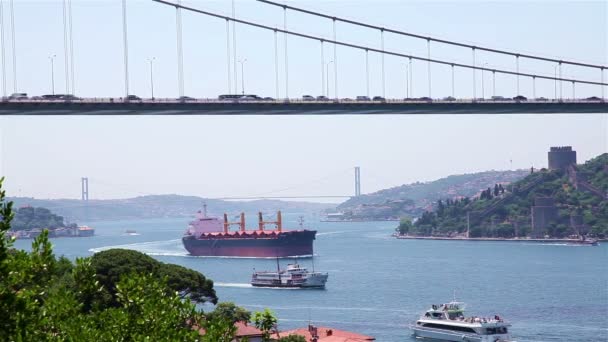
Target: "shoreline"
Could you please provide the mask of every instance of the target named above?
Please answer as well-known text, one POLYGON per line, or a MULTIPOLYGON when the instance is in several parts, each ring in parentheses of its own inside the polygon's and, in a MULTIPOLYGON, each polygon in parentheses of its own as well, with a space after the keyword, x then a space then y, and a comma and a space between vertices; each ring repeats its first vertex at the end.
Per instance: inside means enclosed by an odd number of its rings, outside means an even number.
MULTIPOLYGON (((443 237, 421 236, 409 236, 405 235, 393 234, 392 236, 397 239, 416 240, 438 240, 461 241, 477 241, 512 242, 525 242, 548 243, 572 243, 576 244, 581 242, 581 240, 575 239, 544 238, 477 238, 455 237, 443 237)), ((608 241, 607 239, 593 239, 599 242, 603 242, 608 241)))

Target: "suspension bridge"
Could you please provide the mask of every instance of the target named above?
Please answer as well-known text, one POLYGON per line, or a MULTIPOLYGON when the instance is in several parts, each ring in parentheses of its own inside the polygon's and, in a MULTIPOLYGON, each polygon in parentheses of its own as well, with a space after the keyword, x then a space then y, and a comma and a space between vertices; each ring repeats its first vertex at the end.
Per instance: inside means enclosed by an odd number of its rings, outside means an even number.
POLYGON ((149 58, 151 97, 141 98, 130 93, 129 24, 129 8, 126 0, 122 0, 122 54, 124 78, 124 95, 120 97, 79 97, 75 89, 74 46, 79 44, 73 40, 71 0, 63 0, 64 53, 66 90, 64 94, 55 94, 53 62, 55 55, 51 56, 52 94, 29 96, 19 91, 17 80, 15 41, 15 19, 11 0, 9 10, 13 60, 13 95, 9 96, 6 78, 4 28, 4 8, 0 0, 0 25, 2 40, 2 78, 3 100, 0 104, 0 114, 9 115, 282 115, 386 114, 557 113, 607 113, 605 70, 607 65, 494 48, 424 35, 395 28, 379 26, 326 13, 266 0, 256 0, 263 8, 283 10, 283 26, 279 27, 236 16, 233 0, 231 16, 201 7, 185 6, 181 0, 149 0, 145 5, 165 7, 167 11, 175 11, 176 85, 178 98, 160 98, 154 96, 153 58, 149 58), (195 16, 211 18, 226 27, 225 46, 213 49, 226 49, 225 62, 227 93, 203 98, 186 96, 184 77, 184 51, 182 14, 186 12, 195 16), (250 93, 244 93, 244 60, 237 59, 236 25, 255 29, 259 37, 266 37, 273 41, 274 97, 255 95, 255 83, 250 93), (289 66, 290 47, 303 41, 312 41, 319 45, 319 50, 310 52, 310 58, 319 58, 320 96, 290 97, 290 83, 297 82, 298 77, 289 66), (364 94, 354 97, 340 97, 339 60, 338 47, 361 52, 364 61, 364 94), (384 57, 400 58, 406 66, 405 91, 403 98, 387 98, 386 80, 387 69, 384 57), (288 19, 292 12, 316 20, 327 20, 333 30, 326 36, 289 28, 288 19), (426 55, 408 53, 384 48, 386 35, 418 40, 426 43, 426 55), (337 35, 338 24, 344 26, 344 33, 350 27, 377 32, 380 41, 355 43, 337 35), (471 58, 469 63, 433 55, 430 48, 446 46, 470 51, 471 58), (370 89, 370 54, 379 54, 381 87, 380 95, 372 96, 370 89), (433 66, 442 66, 441 72, 447 71, 451 92, 437 96, 432 80, 433 66), (413 63, 426 65, 426 91, 416 91, 424 96, 414 96, 413 63), (480 53, 513 59, 513 67, 492 67, 478 61, 480 53), (496 75, 514 78, 510 97, 496 93, 496 75), (547 65, 554 70, 553 74, 520 69, 520 63, 525 60, 547 65), (469 86, 456 81, 455 72, 464 70, 471 73, 472 81, 469 86), (537 91, 540 81, 545 89, 550 82, 554 88, 553 97, 538 96, 537 91), (584 76, 565 76, 562 70, 566 67, 585 70, 584 76), (577 96, 577 86, 593 87, 594 96, 577 96), (471 96, 457 98, 456 93, 467 86, 471 87, 471 96), (491 92, 486 92, 484 82, 487 73, 491 75, 491 92), (330 65, 333 65, 333 96, 330 96, 330 65), (330 62, 325 56, 327 47, 334 47, 330 62), (531 91, 523 92, 522 83, 531 83, 531 91), (240 62, 242 88, 239 93, 238 76, 240 62), (283 38, 284 51, 279 51, 279 38, 283 38), (480 73, 482 86, 478 85, 480 73))

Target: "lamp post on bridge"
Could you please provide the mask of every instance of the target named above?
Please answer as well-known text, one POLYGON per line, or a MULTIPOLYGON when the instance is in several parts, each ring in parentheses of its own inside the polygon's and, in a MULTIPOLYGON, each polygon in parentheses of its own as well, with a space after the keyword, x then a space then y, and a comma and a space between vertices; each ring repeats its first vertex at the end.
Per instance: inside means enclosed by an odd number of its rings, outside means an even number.
POLYGON ((154 100, 154 89, 153 70, 153 63, 156 58, 154 57, 148 59, 149 64, 150 68, 150 77, 151 95, 151 99, 154 100))
POLYGON ((51 85, 52 95, 56 94, 55 93, 54 80, 54 58, 57 56, 54 54, 48 57, 50 61, 51 69, 51 85))
POLYGON ((329 85, 329 65, 335 62, 333 60, 326 63, 326 73, 327 77, 326 79, 327 83, 326 87, 327 91, 327 95, 326 95, 329 99, 329 92, 330 94, 329 85))
POLYGON ((244 89, 244 83, 245 85, 244 78, 244 65, 247 60, 246 58, 242 59, 237 61, 241 64, 241 71, 242 95, 244 95, 245 94, 244 89))

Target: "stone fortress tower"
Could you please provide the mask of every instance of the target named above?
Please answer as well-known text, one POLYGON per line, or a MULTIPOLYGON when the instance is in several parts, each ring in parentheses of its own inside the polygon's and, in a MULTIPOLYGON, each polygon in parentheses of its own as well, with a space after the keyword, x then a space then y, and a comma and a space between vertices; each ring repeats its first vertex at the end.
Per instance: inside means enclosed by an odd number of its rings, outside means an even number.
POLYGON ((571 165, 576 165, 576 151, 572 150, 572 146, 564 146, 560 147, 551 147, 548 153, 548 168, 551 170, 560 170, 564 171, 571 165))

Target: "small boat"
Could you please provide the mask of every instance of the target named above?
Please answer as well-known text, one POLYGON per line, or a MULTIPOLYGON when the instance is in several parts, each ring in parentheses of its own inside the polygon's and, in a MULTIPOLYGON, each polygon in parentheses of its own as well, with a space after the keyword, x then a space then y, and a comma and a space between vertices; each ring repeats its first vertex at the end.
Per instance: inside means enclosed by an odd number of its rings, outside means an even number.
POLYGON ((305 268, 296 263, 288 264, 287 269, 282 271, 279 267, 279 263, 277 258, 277 272, 267 271, 254 271, 251 281, 251 285, 255 287, 267 287, 290 288, 317 288, 324 289, 329 274, 314 271, 310 272, 305 268))
POLYGON ((434 305, 422 316, 411 327, 413 334, 416 338, 425 338, 442 341, 494 342, 514 342, 510 339, 509 330, 510 324, 497 315, 491 318, 475 317, 464 317, 464 311, 465 303, 453 301, 446 304, 434 305))
POLYGON ((577 240, 570 240, 566 243, 572 245, 592 246, 598 246, 599 244, 599 242, 597 240, 589 238, 583 237, 577 240))
POLYGON ((136 235, 140 235, 135 231, 137 230, 126 230, 125 233, 125 235, 135 236, 136 235))

